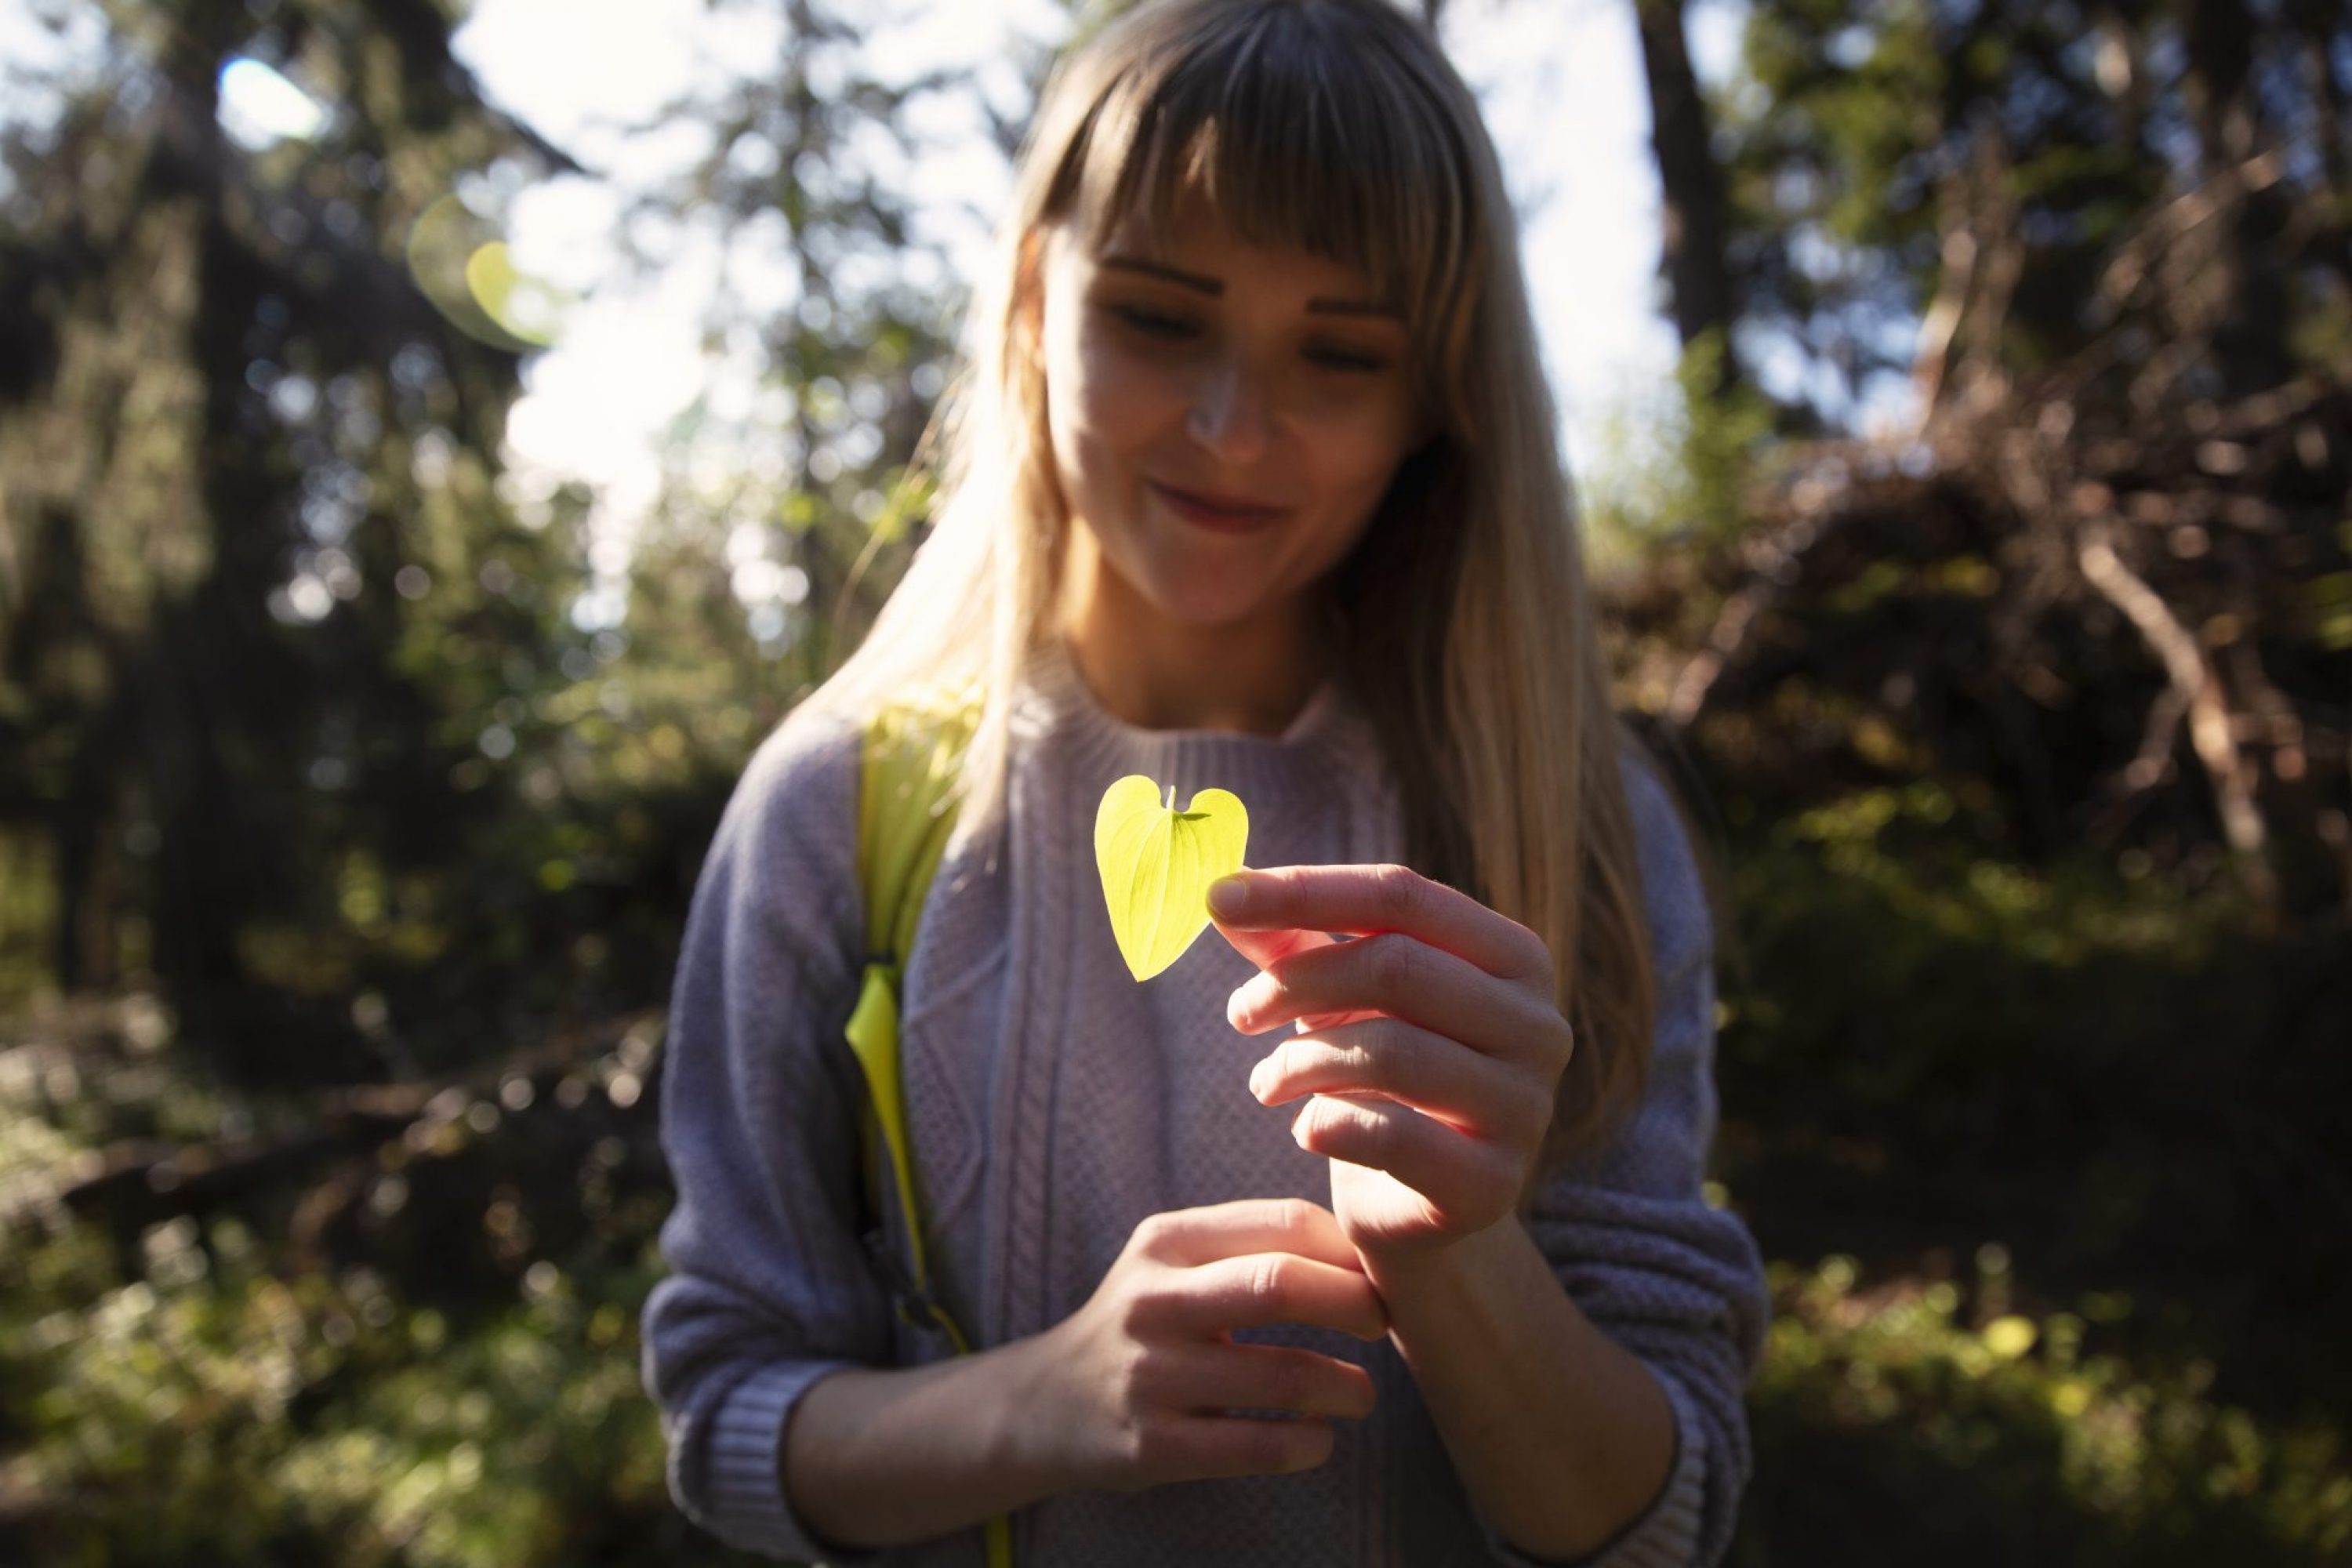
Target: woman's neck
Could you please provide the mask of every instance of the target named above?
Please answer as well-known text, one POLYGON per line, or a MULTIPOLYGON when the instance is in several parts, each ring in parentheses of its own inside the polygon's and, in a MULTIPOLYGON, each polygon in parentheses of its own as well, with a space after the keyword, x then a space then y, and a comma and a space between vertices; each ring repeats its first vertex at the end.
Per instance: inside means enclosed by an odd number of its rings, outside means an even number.
POLYGON ((1296 600, 1243 622, 1213 626, 1190 626, 1170 621, 1139 595, 1111 568, 1087 552, 1075 552, 1063 601, 1063 636, 1078 674, 1104 709, 1130 725, 1148 730, 1204 730, 1270 735, 1282 734, 1307 705, 1333 669, 1328 615, 1318 599, 1296 600))

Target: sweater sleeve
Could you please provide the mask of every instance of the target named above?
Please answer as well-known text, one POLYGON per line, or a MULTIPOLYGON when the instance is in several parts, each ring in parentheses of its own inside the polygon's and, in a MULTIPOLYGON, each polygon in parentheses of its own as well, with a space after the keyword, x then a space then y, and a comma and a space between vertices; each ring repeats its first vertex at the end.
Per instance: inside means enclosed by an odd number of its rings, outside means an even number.
POLYGON ((877 1553, 840 1550, 811 1536, 782 1488, 782 1435, 799 1400, 819 1378, 848 1365, 887 1363, 891 1346, 887 1295, 857 1233, 859 1085, 843 1033, 859 983, 864 911, 856 870, 856 732, 790 717, 754 753, 723 813, 696 886, 676 975, 662 1073, 659 1130, 677 1194, 658 1242, 670 1273, 654 1287, 643 1311, 643 1379, 663 1418, 671 1495, 686 1515, 729 1544, 771 1558, 855 1564, 879 1561, 877 1553))
MULTIPOLYGON (((1645 1095, 1618 1139, 1593 1157, 1568 1163, 1538 1194, 1528 1229, 1581 1311, 1653 1372, 1675 1412, 1675 1450, 1665 1483, 1646 1510, 1577 1568, 1707 1568, 1727 1552, 1741 1496, 1753 1470, 1744 1391, 1761 1358, 1770 1310, 1759 1249, 1742 1220, 1703 1198, 1702 1183, 1716 1126, 1714 942, 1708 909, 1689 845, 1662 783, 1630 762, 1622 772, 1637 834, 1657 982, 1656 1027, 1645 1095)), ((1541 1561, 1516 1550, 1481 1518, 1494 1558, 1514 1568, 1537 1568, 1541 1561)))

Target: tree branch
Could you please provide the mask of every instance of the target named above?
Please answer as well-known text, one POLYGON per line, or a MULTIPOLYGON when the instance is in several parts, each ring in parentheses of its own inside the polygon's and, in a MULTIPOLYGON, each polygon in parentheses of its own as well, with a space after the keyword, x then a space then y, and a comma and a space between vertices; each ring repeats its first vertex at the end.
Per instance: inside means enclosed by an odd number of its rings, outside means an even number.
POLYGON ((2076 556, 2085 579, 2132 622, 2163 666, 2187 715, 2192 746, 2213 785, 2226 840, 2235 855, 2239 876, 2260 912, 2275 910, 2279 889, 2263 856, 2267 832, 2256 801, 2253 770, 2241 754, 2232 732, 2231 718, 2217 672, 2195 638, 2149 584, 2121 561, 2104 525, 2086 528, 2076 556))

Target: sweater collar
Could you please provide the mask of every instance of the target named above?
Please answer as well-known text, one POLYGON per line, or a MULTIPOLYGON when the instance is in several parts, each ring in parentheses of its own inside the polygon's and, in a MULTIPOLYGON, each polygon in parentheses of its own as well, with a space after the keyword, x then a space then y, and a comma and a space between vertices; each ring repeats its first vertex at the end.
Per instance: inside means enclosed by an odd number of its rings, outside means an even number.
POLYGON ((1364 763, 1376 752, 1369 726, 1337 675, 1326 679, 1282 732, 1274 735, 1206 729, 1152 730, 1131 724, 1109 710, 1085 680, 1063 637, 1049 634, 1031 654, 1024 668, 1022 702, 1039 733, 1049 731, 1065 739, 1081 756, 1119 771, 1144 771, 1165 782, 1179 782, 1198 764, 1238 780, 1288 773, 1300 765, 1318 769, 1334 763, 1364 763))
POLYGON ((1065 719, 1137 745, 1198 740, 1258 743, 1290 748, 1312 740, 1333 726, 1343 700, 1336 676, 1327 677, 1282 731, 1272 735, 1223 729, 1153 729, 1129 723, 1108 710, 1087 681, 1063 636, 1050 634, 1031 658, 1026 673, 1029 683, 1065 719))

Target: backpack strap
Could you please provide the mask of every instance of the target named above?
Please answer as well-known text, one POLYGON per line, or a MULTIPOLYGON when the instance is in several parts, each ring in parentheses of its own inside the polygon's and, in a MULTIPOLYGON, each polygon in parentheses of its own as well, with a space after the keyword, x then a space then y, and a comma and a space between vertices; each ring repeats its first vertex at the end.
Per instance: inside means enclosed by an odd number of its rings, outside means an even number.
POLYGON ((866 957, 860 994, 845 1032, 866 1079, 871 1113, 864 1129, 868 1213, 881 1216, 885 1152, 905 1223, 908 1248, 898 1309, 914 1308, 944 1328, 961 1353, 970 1346, 931 1298, 900 1069, 899 1015, 905 971, 926 896, 953 827, 956 813, 950 792, 977 714, 953 694, 933 691, 889 703, 872 716, 864 737, 859 795, 859 866, 866 909, 866 957))
MULTIPOLYGON (((845 1031, 866 1082, 869 1114, 861 1124, 861 1152, 870 1215, 883 1215, 882 1175, 886 1166, 894 1179, 906 1235, 907 1256, 899 1259, 878 1237, 874 1255, 892 1284, 894 1310, 912 1326, 936 1325, 959 1353, 971 1353, 970 1341, 930 1289, 905 1107, 900 1063, 899 1018, 904 976, 923 905, 955 823, 956 808, 950 793, 978 718, 978 688, 930 691, 883 706, 868 721, 862 746, 858 818, 858 865, 867 909, 866 955, 859 997, 845 1031)), ((986 1542, 990 1568, 1011 1568, 1010 1520, 1001 1516, 986 1521, 986 1542)))

